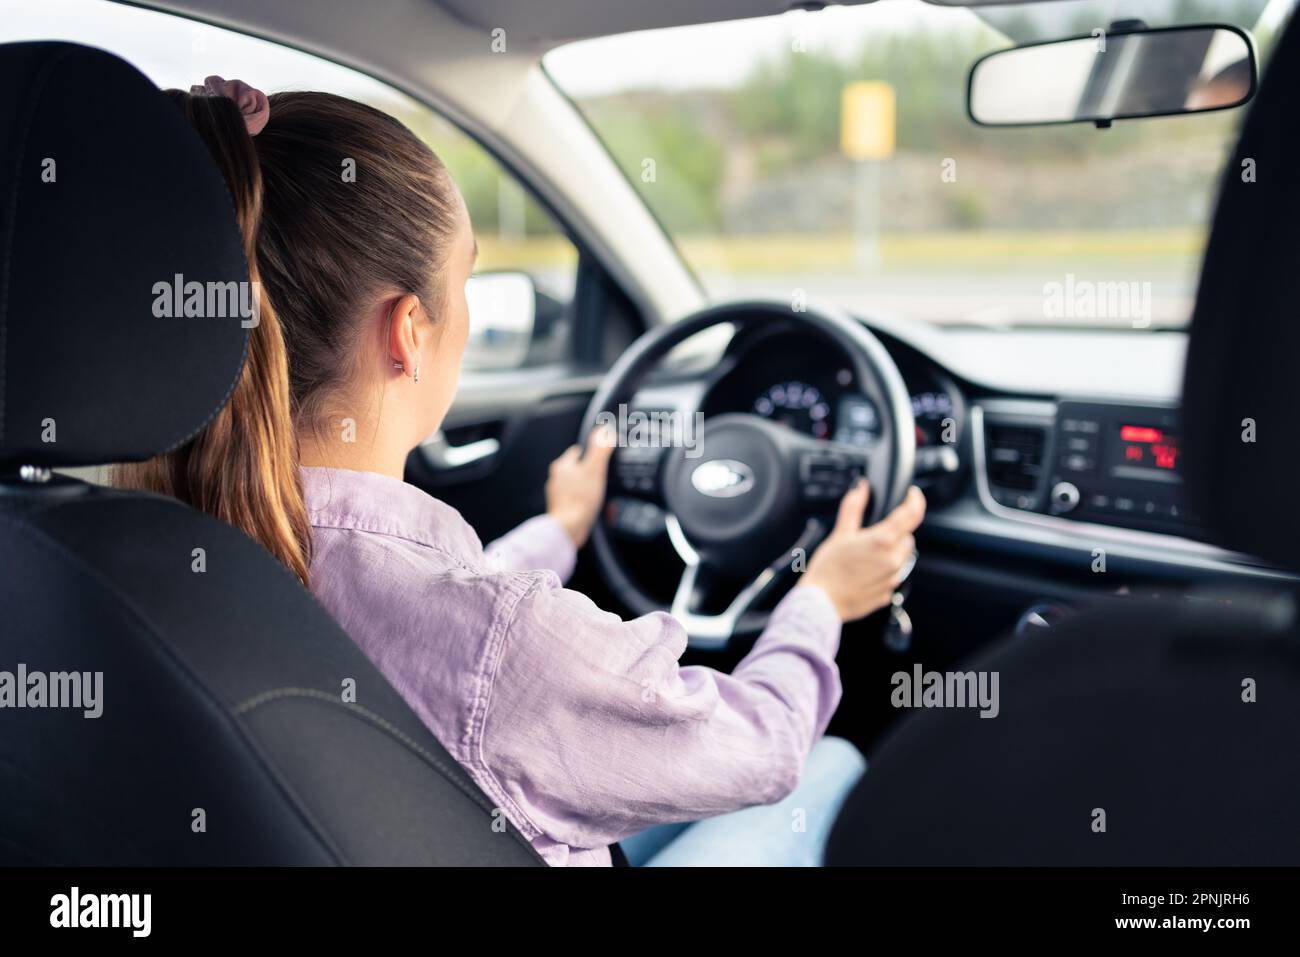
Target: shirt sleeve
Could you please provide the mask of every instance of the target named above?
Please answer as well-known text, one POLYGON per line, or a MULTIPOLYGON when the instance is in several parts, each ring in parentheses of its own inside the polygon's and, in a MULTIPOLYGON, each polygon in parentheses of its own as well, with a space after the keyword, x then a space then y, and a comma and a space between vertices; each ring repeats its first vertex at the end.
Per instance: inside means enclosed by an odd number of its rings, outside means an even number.
POLYGON ((529 519, 485 548, 485 554, 492 567, 499 571, 522 571, 545 570, 553 571, 563 583, 572 575, 576 562, 576 548, 571 538, 550 515, 542 514, 529 519))
POLYGON ((481 738, 483 763, 529 821, 549 837, 574 847, 601 847, 660 822, 695 820, 781 799, 795 787, 812 746, 824 732, 842 694, 836 661, 841 624, 825 591, 811 586, 796 587, 780 602, 749 655, 729 675, 706 667, 678 665, 688 639, 681 623, 661 612, 626 622, 598 608, 585 596, 541 581, 517 602, 492 687, 481 738))

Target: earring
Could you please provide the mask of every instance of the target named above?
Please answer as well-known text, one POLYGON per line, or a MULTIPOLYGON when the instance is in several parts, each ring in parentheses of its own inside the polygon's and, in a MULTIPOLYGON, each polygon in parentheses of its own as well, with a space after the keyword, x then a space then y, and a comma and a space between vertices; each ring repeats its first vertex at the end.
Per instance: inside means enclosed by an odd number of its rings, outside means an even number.
POLYGON ((397 361, 393 361, 391 366, 395 369, 400 369, 404 374, 405 370, 404 362, 397 361))
POLYGON ((418 384, 420 380, 420 366, 421 365, 417 364, 414 373, 414 382, 418 384))

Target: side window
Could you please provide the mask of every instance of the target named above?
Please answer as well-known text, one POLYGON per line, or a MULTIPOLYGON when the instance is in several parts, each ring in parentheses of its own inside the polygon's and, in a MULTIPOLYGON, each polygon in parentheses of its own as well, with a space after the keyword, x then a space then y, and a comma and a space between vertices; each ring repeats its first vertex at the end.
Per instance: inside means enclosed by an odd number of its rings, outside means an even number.
POLYGON ((480 249, 479 265, 468 289, 472 329, 464 363, 467 369, 514 369, 563 361, 571 355, 573 303, 578 259, 576 247, 551 217, 485 149, 422 103, 365 74, 297 50, 177 16, 103 0, 48 0, 40 4, 8 10, 0 25, 0 42, 42 39, 66 40, 101 47, 127 59, 161 87, 187 89, 210 75, 237 76, 268 93, 292 90, 321 90, 356 99, 397 117, 428 143, 444 161, 465 197, 480 249))
POLYGON ((479 247, 478 266, 467 290, 471 319, 471 332, 463 367, 481 370, 528 367, 562 361, 570 355, 572 315, 578 260, 575 245, 548 214, 504 167, 480 145, 427 109, 422 120, 407 122, 443 159, 465 198, 479 247))

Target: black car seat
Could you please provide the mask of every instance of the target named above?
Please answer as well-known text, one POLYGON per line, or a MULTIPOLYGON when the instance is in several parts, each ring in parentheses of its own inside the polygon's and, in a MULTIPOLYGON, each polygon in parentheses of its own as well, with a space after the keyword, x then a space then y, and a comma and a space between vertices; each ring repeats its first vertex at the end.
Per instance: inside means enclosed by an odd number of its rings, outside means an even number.
POLYGON ((167 498, 108 489, 51 473, 52 468, 142 459, 184 443, 224 404, 241 369, 248 335, 240 318, 159 318, 153 309, 162 284, 247 282, 247 270, 230 197, 204 146, 173 105, 135 69, 109 53, 64 42, 0 45, 0 491, 0 864, 96 865, 329 864, 540 865, 542 860, 476 787, 373 666, 289 572, 259 546, 227 525, 167 498), (103 676, 95 707, 50 707, 77 701, 67 676, 103 676))
MULTIPOLYGON (((1300 865, 1300 637, 1292 582, 1261 588, 1221 587, 1167 600, 1131 600, 1072 617, 1036 637, 1010 641, 967 667, 1000 674, 1001 714, 992 720, 964 710, 919 711, 904 718, 874 756, 870 771, 846 803, 828 846, 827 864, 940 865, 1300 865)), ((1292 105, 1300 84, 1300 18, 1293 16, 1275 51, 1235 152, 1229 156, 1205 257, 1189 342, 1183 400, 1187 490, 1221 546, 1266 558, 1292 573, 1300 569, 1300 510, 1294 502, 1300 471, 1300 430, 1294 420, 1300 349, 1300 171, 1300 130, 1292 105)))

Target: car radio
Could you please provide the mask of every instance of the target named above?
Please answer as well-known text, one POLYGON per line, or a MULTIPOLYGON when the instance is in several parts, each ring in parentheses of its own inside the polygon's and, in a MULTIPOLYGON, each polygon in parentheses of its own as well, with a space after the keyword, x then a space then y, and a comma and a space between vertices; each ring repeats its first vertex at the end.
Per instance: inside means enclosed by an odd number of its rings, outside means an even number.
POLYGON ((1052 514, 1080 520, 1194 537, 1200 520, 1188 511, 1183 495, 1181 450, 1178 411, 1171 407, 1066 401, 1058 404, 1052 459, 1049 470, 1047 511, 1052 514))

